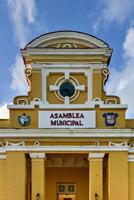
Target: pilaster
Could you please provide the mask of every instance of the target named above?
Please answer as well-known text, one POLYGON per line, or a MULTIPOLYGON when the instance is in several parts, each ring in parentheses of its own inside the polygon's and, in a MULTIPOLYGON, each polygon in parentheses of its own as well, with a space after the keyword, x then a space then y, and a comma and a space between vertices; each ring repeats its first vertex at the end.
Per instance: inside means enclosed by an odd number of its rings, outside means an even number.
POLYGON ((32 199, 38 199, 45 200, 45 157, 46 159, 45 153, 30 153, 30 155, 32 163, 32 199))
POLYGON ((103 153, 89 153, 88 159, 89 161, 89 199, 92 200, 103 200, 103 159, 105 154, 103 153))

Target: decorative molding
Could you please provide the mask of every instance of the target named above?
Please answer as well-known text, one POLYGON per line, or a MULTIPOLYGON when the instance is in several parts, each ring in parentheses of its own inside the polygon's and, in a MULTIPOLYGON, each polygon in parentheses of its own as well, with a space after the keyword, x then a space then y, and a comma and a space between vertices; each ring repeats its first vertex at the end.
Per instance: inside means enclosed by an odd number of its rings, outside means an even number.
POLYGON ((25 74, 27 82, 28 82, 29 90, 30 92, 31 90, 31 82, 29 78, 31 76, 32 72, 32 68, 30 66, 28 69, 28 66, 25 70, 25 74))
POLYGON ((103 75, 105 76, 103 80, 103 90, 104 88, 104 87, 106 83, 106 82, 108 79, 109 73, 109 69, 107 68, 103 68, 102 71, 103 75))
POLYGON ((34 146, 40 146, 40 143, 37 139, 34 143, 34 146))
POLYGON ((21 99, 17 99, 17 105, 28 105, 28 100, 25 98, 19 98, 21 99), (21 103, 20 104, 20 102, 21 102, 21 103))
POLYGON ((33 159, 39 158, 40 159, 46 159, 46 154, 44 153, 29 153, 30 157, 33 159))
POLYGON ((52 55, 50 56, 55 55, 59 55, 57 56, 61 55, 66 56, 71 55, 75 56, 79 57, 77 56, 82 56, 87 57, 91 55, 91 56, 94 55, 98 56, 99 55, 103 57, 103 55, 105 55, 109 57, 111 56, 112 49, 111 51, 111 49, 103 48, 87 49, 56 49, 56 50, 51 48, 50 50, 48 47, 47 52, 45 48, 31 48, 29 49, 23 50, 21 51, 22 55, 27 56, 27 55, 31 56, 38 55, 44 56, 45 55, 47 56, 52 55))
MULTIPOLYGON (((92 152, 105 152, 110 151, 108 152, 115 151, 113 152, 117 151, 118 152, 127 151, 128 153, 129 149, 129 148, 125 146, 93 146, 80 146, 62 145, 54 145, 50 146, 5 146, 4 148, 0 148, 0 153, 4 153, 9 151, 13 151, 34 152, 47 152, 45 153, 54 152, 85 152, 85 153, 92 152)), ((39 153, 32 153, 34 154, 29 153, 31 154, 30 156, 35 158, 38 157, 44 156, 44 153, 40 154, 42 155, 36 155, 39 153)))
POLYGON ((88 160, 95 159, 100 159, 104 158, 105 154, 106 153, 89 153, 88 158, 88 160))
MULTIPOLYGON (((84 108, 85 109, 89 110, 93 108, 95 108, 96 105, 99 105, 99 108, 102 109, 120 109, 125 108, 126 110, 128 106, 125 104, 104 104, 104 102, 103 101, 99 101, 99 98, 96 99, 96 97, 94 100, 90 100, 91 96, 90 97, 91 90, 89 93, 90 98, 88 98, 89 102, 88 100, 85 104, 50 104, 46 101, 46 97, 43 101, 30 101, 32 102, 28 105, 20 104, 19 105, 13 104, 8 104, 7 108, 8 107, 10 109, 34 109, 36 105, 39 105, 39 109, 52 109, 56 110, 64 108, 75 109, 75 108, 80 109, 84 108)), ((90 88, 89 89, 90 91, 90 88)))
POLYGON ((76 137, 83 138, 122 138, 126 138, 133 139, 134 137, 134 129, 0 129, 0 138, 22 138, 52 138, 50 137, 57 138, 61 138, 59 137, 66 138, 78 138, 76 137))
POLYGON ((15 147, 20 146, 25 146, 25 142, 23 141, 22 141, 18 143, 14 143, 6 141, 6 146, 11 146, 15 147))
POLYGON ((113 104, 117 104, 118 103, 116 98, 109 98, 105 100, 106 105, 107 104, 112 104, 109 102, 113 102, 113 104))
MULTIPOLYGON (((83 62, 84 63, 79 64, 81 63, 74 62, 76 63, 73 62, 69 64, 65 63, 60 64, 62 63, 57 63, 58 67, 61 68, 69 68, 67 67, 71 68, 72 65, 73 67, 74 68, 78 68, 78 67, 82 68, 80 67, 85 66, 87 69, 86 65, 87 67, 87 64, 83 62)), ((91 65, 89 62, 88 67, 89 69, 89 67, 93 69, 94 69, 93 73, 97 73, 99 72, 100 74, 100 69, 107 68, 107 65, 105 64, 92 63, 91 65), (96 70, 98 71, 95 71, 96 70)), ((32 69, 37 69, 35 70, 42 69, 44 65, 44 64, 37 63, 33 63, 35 64, 32 64, 32 69)), ((55 65, 55 62, 51 62, 50 68, 52 64, 55 65)), ((49 68, 49 65, 48 66, 49 68)))
POLYGON ((120 146, 124 146, 128 147, 128 143, 127 142, 117 143, 113 142, 109 142, 109 146, 115 146, 119 147, 120 146))
POLYGON ((59 43, 58 45, 57 43, 57 48, 69 48, 69 49, 73 48, 77 48, 77 45, 74 43, 59 43))

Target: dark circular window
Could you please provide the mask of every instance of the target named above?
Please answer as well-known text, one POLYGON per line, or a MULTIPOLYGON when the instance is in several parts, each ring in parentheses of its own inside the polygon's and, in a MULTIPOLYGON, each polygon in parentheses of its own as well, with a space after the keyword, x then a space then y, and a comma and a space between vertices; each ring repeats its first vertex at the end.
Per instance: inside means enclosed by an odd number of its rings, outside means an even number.
POLYGON ((71 97, 74 95, 75 91, 75 87, 71 82, 67 81, 64 82, 60 85, 59 92, 61 96, 66 97, 66 96, 71 97))

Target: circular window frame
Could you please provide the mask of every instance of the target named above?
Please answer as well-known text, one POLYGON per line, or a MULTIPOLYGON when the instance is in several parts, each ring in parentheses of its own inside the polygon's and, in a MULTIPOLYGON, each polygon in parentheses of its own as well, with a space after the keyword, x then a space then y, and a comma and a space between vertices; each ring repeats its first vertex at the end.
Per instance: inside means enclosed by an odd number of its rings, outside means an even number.
POLYGON ((80 93, 80 91, 78 90, 76 90, 76 86, 79 86, 79 83, 77 79, 72 76, 69 76, 69 79, 65 79, 65 76, 63 76, 58 79, 57 80, 55 83, 55 85, 59 87, 58 91, 54 91, 55 95, 60 101, 65 102, 65 97, 64 97, 61 95, 59 90, 61 85, 65 82, 69 82, 73 84, 75 89, 75 93, 70 97, 69 98, 69 102, 72 102, 77 99, 80 93))

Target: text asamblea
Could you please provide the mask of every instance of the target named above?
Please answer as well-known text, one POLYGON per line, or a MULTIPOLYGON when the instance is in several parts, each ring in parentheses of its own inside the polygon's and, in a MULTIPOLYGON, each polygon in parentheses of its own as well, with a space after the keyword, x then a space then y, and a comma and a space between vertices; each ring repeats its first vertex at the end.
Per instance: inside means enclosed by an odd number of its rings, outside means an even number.
POLYGON ((82 113, 71 113, 67 112, 69 113, 51 113, 50 117, 51 121, 51 126, 83 126, 83 124, 81 120, 82 119, 84 118, 84 114, 82 113))

